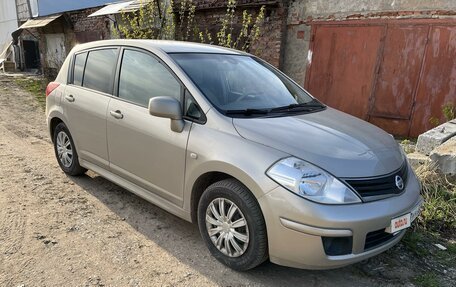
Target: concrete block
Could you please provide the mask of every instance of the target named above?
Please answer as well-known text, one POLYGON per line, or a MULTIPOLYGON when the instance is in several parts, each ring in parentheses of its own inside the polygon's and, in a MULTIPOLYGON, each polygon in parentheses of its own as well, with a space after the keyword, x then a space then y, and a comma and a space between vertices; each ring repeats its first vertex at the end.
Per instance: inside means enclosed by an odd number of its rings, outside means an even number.
POLYGON ((443 174, 450 175, 456 175, 456 137, 452 137, 452 138, 448 140, 444 143, 433 150, 430 155, 430 159, 443 174))
POLYGON ((452 120, 443 124, 420 135, 418 138, 416 147, 417 151, 422 153, 426 155, 430 154, 432 150, 446 141, 456 135, 456 120, 452 120))
POLYGON ((4 62, 3 63, 4 67, 4 71, 7 72, 16 72, 16 66, 14 62, 6 61, 4 62))
POLYGON ((417 152, 406 154, 410 164, 414 170, 423 165, 426 163, 430 162, 430 161, 429 157, 423 154, 417 152))

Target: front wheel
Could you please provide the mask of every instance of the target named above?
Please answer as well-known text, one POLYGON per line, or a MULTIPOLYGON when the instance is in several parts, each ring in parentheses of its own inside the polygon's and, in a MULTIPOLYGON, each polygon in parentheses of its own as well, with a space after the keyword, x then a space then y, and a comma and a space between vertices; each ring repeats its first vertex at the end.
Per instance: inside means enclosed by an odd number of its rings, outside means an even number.
POLYGON ((54 145, 54 149, 57 160, 61 168, 66 174, 74 176, 84 174, 87 170, 79 165, 78 157, 73 140, 70 133, 68 129, 64 123, 59 123, 56 127, 54 131, 53 139, 54 145))
POLYGON ((265 222, 260 208, 255 198, 247 188, 235 179, 227 179, 215 183, 208 187, 204 192, 199 202, 198 209, 198 223, 201 235, 210 251, 213 256, 222 263, 235 270, 244 271, 255 267, 263 262, 268 258, 267 247, 267 236, 265 222))

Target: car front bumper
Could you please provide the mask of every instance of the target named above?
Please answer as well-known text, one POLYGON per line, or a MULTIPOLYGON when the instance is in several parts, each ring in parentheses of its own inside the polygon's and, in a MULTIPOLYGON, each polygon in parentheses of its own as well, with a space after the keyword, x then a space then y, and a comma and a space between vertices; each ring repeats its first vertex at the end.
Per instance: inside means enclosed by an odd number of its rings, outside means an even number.
POLYGON ((263 211, 267 227, 270 260, 277 264, 291 267, 309 269, 328 269, 342 267, 368 258, 383 252, 398 243, 405 233, 405 230, 400 231, 393 236, 385 237, 387 239, 372 247, 365 248, 367 235, 376 232, 381 232, 390 225, 392 219, 408 213, 421 203, 422 199, 419 194, 420 186, 414 172, 410 168, 406 188, 402 194, 381 200, 359 204, 339 205, 330 205, 318 204, 299 197, 291 192, 281 187, 277 187, 258 200, 263 211), (323 238, 339 238, 344 237, 350 239, 351 249, 349 253, 341 255, 327 255, 323 242, 323 238))

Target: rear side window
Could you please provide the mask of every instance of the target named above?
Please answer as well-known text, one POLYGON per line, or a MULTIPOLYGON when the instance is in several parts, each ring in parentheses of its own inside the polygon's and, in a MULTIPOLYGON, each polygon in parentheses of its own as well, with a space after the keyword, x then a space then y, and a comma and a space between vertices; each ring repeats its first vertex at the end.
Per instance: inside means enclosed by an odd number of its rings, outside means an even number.
POLYGON ((118 97, 142 106, 147 107, 150 98, 161 96, 168 96, 180 100, 181 94, 181 85, 175 78, 167 68, 151 55, 139 51, 131 50, 125 50, 123 55, 120 75, 119 80, 119 90, 118 97))
POLYGON ((75 57, 74 69, 73 76, 73 84, 76 85, 80 86, 82 85, 84 69, 87 57, 87 52, 79 54, 78 53, 75 57))
POLYGON ((90 51, 87 58, 84 75, 83 76, 82 86, 85 87, 102 92, 110 94, 112 93, 112 89, 115 72, 115 68, 117 57, 117 49, 104 49, 98 50, 90 51))

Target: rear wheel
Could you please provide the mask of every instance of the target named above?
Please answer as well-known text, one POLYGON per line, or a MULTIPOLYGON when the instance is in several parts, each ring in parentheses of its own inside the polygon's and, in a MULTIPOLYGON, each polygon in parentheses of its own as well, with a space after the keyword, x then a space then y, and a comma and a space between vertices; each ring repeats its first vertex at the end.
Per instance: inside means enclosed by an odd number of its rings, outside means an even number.
POLYGON ((255 198, 247 188, 235 179, 227 179, 215 183, 208 187, 204 192, 200 200, 198 208, 198 222, 201 235, 210 251, 215 258, 232 269, 243 271, 253 268, 265 261, 268 257, 267 248, 267 237, 264 219, 260 208, 255 198))
POLYGON ((84 174, 87 170, 79 165, 78 156, 74 144, 73 140, 69 131, 64 123, 59 123, 56 127, 54 131, 53 139, 54 145, 54 149, 57 160, 61 168, 66 174, 74 176, 84 174))

